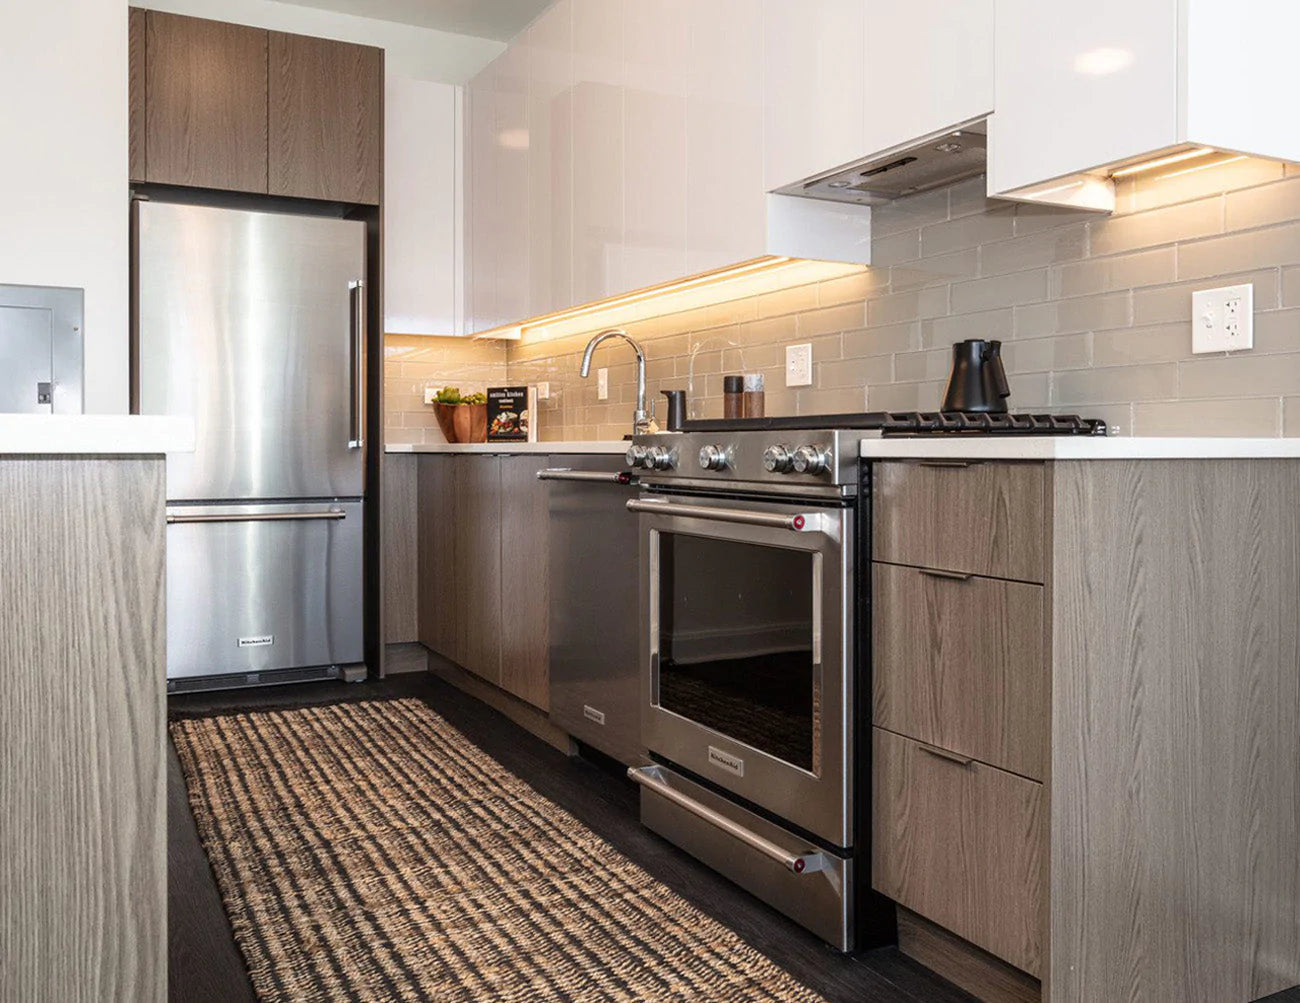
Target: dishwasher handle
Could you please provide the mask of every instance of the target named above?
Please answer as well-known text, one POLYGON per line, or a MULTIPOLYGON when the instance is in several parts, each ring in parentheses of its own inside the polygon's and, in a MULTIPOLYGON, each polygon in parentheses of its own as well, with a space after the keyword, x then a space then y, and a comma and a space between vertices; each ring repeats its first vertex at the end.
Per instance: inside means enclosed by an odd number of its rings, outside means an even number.
POLYGON ((628 768, 628 775, 633 781, 728 834, 797 875, 809 874, 826 869, 826 856, 818 851, 801 854, 792 853, 681 792, 674 789, 660 778, 657 766, 628 768))
POLYGON ((836 535, 834 527, 822 513, 804 513, 786 514, 722 508, 637 499, 627 501, 627 508, 630 512, 663 515, 670 517, 690 518, 787 530, 794 532, 819 532, 832 536, 836 535))
POLYGON ((185 515, 181 514, 166 514, 166 524, 192 524, 254 522, 308 521, 337 521, 346 519, 346 513, 338 510, 306 512, 204 514, 185 515))
POLYGON ((636 478, 630 473, 625 471, 613 472, 589 471, 579 471, 566 468, 549 468, 539 471, 536 476, 540 481, 559 481, 613 484, 623 486, 628 486, 637 484, 636 478))

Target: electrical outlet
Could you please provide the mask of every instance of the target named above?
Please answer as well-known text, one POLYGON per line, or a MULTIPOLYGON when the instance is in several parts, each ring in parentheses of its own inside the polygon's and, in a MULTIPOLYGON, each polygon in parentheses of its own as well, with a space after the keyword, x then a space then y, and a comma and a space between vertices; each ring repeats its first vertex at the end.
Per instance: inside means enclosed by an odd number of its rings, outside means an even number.
POLYGON ((426 386, 424 389, 424 404, 429 405, 435 403, 437 396, 441 389, 442 388, 430 387, 426 386))
POLYGON ((786 346, 786 372, 785 383, 787 387, 811 386, 812 382, 812 345, 808 343, 786 346))
POLYGON ((537 397, 538 401, 545 400, 550 400, 550 395, 549 382, 545 381, 536 383, 537 397))
POLYGON ((608 378, 608 368, 599 368, 597 374, 597 392, 598 400, 602 401, 607 400, 609 395, 608 378))
POLYGON ((1244 350, 1253 348, 1253 284, 1234 286, 1193 292, 1193 353, 1214 353, 1244 350))

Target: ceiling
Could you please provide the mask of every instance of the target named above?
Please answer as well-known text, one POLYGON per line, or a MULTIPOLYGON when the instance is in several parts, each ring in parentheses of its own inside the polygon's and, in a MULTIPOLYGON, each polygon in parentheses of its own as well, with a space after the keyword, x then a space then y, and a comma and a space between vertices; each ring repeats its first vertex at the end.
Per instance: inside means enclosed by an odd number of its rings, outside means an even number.
POLYGON ((510 40, 550 4, 553 0, 284 0, 299 5, 435 29, 443 31, 505 41, 510 40))

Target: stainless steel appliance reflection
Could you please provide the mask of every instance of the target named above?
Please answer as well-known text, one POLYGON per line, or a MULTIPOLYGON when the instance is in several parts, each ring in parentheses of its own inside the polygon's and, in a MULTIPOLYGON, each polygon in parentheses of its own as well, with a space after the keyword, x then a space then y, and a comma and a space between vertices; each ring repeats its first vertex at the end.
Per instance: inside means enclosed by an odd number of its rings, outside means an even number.
POLYGON ((797 442, 762 432, 638 436, 627 458, 642 471, 643 493, 626 506, 639 517, 642 578, 642 735, 651 763, 629 773, 642 786, 642 821, 844 950, 860 942, 857 875, 859 849, 866 845, 858 810, 867 803, 854 768, 861 699, 855 654, 865 612, 854 584, 860 533, 864 525, 856 436, 825 430, 801 433, 797 442))
POLYGON ((133 276, 136 301, 134 404, 139 413, 191 416, 196 426, 196 450, 168 455, 168 688, 226 686, 355 673, 363 661, 362 560, 365 429, 365 230, 360 221, 139 201, 133 205, 133 276))

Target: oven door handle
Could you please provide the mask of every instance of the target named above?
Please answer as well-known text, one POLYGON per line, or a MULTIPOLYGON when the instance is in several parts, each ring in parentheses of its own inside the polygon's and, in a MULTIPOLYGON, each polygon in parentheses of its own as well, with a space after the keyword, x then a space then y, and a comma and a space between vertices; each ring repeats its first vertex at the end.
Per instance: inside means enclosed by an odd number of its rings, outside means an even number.
POLYGON ((774 843, 742 826, 666 784, 658 777, 656 766, 633 768, 627 770, 630 779, 706 822, 720 829, 781 865, 795 875, 811 874, 827 868, 826 856, 818 850, 803 854, 791 853, 774 843))
POLYGON ((626 507, 630 512, 662 515, 680 518, 691 518, 788 530, 794 532, 821 533, 834 537, 839 536, 835 520, 822 513, 810 513, 782 514, 735 509, 718 508, 651 500, 633 499, 628 501, 626 507))

